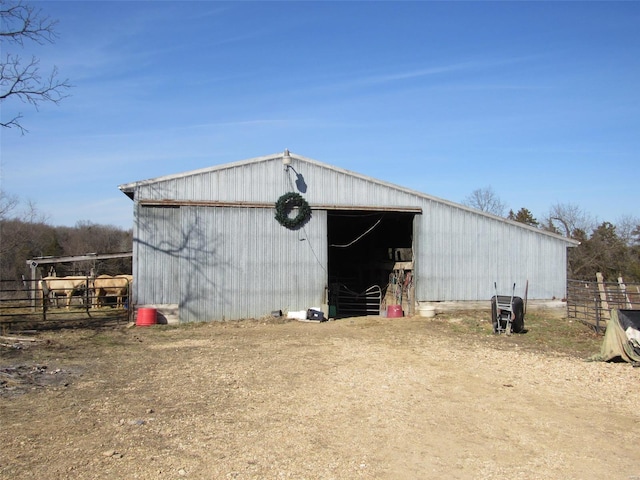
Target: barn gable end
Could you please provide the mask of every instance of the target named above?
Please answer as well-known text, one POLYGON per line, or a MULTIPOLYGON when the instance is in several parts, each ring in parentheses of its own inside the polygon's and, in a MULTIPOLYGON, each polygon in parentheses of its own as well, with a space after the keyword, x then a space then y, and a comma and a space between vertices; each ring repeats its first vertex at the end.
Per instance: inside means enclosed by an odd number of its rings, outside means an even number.
POLYGON ((576 242, 480 211, 293 154, 283 164, 283 153, 122 185, 118 188, 134 200, 134 304, 176 306, 181 321, 200 321, 260 317, 276 310, 297 311, 313 307, 329 307, 332 286, 343 279, 359 290, 374 280, 383 287, 394 259, 391 250, 409 251, 413 286, 411 302, 426 301, 487 300, 492 296, 494 282, 504 286, 529 283, 529 299, 564 298, 566 279, 566 248, 576 242), (275 203, 285 192, 297 192, 309 203, 313 215, 300 229, 289 230, 275 221, 275 203))

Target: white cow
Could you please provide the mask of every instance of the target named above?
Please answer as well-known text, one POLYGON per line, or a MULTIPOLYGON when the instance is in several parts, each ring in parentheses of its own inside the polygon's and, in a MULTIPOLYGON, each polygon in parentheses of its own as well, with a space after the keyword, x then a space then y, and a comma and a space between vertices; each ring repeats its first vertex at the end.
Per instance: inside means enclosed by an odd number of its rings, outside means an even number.
POLYGON ((130 284, 133 280, 132 275, 119 275, 115 276, 105 275, 100 275, 94 279, 93 283, 94 297, 93 307, 96 308, 100 307, 104 305, 106 296, 116 296, 117 300, 117 307, 119 308, 123 307, 123 300, 128 293, 130 284))
POLYGON ((89 277, 83 276, 74 276, 58 277, 50 276, 43 278, 39 284, 39 289, 42 293, 43 303, 54 299, 57 308, 58 304, 58 296, 66 296, 66 308, 69 309, 73 295, 86 289, 91 283, 89 277))

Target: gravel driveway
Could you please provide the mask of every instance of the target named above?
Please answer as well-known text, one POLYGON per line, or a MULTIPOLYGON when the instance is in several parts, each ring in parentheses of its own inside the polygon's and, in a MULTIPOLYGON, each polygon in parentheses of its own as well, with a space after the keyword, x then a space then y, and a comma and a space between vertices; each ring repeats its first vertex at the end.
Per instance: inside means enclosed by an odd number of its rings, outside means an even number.
POLYGON ((5 368, 0 398, 0 478, 163 479, 183 478, 204 479, 604 479, 640 480, 640 370, 627 364, 596 363, 551 352, 527 352, 515 341, 490 335, 460 336, 439 317, 389 319, 372 316, 321 323, 250 321, 171 327, 123 328, 98 332, 86 330, 41 334, 38 341, 18 349, 0 349, 0 367, 5 368))

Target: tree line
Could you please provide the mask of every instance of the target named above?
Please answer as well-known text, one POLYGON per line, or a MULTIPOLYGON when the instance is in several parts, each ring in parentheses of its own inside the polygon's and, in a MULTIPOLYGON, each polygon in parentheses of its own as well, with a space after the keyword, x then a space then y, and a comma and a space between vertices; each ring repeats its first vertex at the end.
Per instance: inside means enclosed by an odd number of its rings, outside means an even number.
POLYGON ((568 250, 568 278, 578 280, 594 281, 596 272, 601 272, 607 282, 616 282, 619 277, 630 283, 640 282, 640 218, 629 216, 620 217, 615 223, 607 221, 598 221, 574 203, 552 205, 547 214, 538 221, 527 208, 521 208, 516 212, 508 209, 491 187, 476 189, 461 202, 473 208, 579 241, 579 245, 568 250))
MULTIPOLYGON (((132 230, 125 230, 115 226, 97 224, 86 221, 80 221, 73 227, 49 225, 45 216, 31 203, 21 206, 18 198, 0 191, 0 280, 20 280, 24 274, 27 279, 31 272, 26 261, 37 257, 82 255, 90 253, 120 253, 132 251, 132 230)), ((92 269, 98 274, 118 274, 131 273, 131 258, 98 261, 67 263, 56 266, 56 275, 61 276, 90 273, 92 269)), ((46 275, 50 272, 46 271, 42 275, 46 275)))

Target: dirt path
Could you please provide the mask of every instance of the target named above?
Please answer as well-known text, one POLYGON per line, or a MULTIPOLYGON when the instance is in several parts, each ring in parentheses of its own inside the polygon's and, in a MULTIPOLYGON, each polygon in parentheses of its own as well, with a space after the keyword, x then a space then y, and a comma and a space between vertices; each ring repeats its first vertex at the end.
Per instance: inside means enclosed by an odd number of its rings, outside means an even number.
POLYGON ((61 379, 44 387, 31 386, 24 394, 0 395, 0 478, 255 479, 432 479, 640 479, 640 370, 625 364, 591 363, 580 359, 523 351, 514 343, 490 336, 464 341, 436 327, 438 320, 363 318, 318 324, 241 322, 170 329, 138 328, 99 333, 84 332, 59 335, 50 344, 13 352, 2 351, 0 365, 46 365, 49 376, 61 379))

